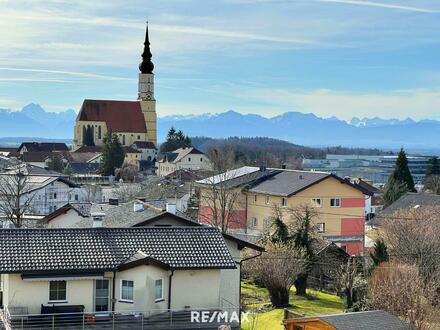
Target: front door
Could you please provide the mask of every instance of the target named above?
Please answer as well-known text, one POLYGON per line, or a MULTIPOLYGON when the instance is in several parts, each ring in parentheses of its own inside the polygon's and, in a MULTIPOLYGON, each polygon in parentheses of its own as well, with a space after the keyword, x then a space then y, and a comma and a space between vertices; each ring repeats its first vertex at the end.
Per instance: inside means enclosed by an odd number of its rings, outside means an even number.
POLYGON ((95 310, 96 312, 107 311, 109 310, 109 292, 110 294, 109 285, 109 280, 105 279, 101 280, 95 280, 95 310))

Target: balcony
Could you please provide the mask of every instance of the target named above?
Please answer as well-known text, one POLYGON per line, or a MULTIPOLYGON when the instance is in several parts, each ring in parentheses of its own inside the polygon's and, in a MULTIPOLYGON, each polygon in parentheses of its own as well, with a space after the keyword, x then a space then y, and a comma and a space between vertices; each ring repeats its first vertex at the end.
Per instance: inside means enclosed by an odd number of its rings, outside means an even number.
POLYGON ((21 329, 25 330, 30 329, 46 330, 77 329, 89 330, 96 329, 125 329, 129 330, 138 329, 150 329, 154 330, 171 329, 207 329, 217 330, 222 325, 227 325, 236 330, 240 329, 238 319, 238 308, 220 308, 217 309, 177 310, 124 311, 118 312, 71 313, 45 314, 32 314, 12 315, 5 309, 1 311, 0 324, 0 328, 7 330, 21 329))

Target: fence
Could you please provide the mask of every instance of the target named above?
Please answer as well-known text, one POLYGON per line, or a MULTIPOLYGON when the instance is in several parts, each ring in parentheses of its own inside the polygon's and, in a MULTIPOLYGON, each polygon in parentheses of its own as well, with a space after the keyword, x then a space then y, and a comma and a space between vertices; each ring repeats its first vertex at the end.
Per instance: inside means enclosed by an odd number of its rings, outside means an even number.
MULTIPOLYGON (((166 329, 217 329, 222 325, 229 325, 233 329, 239 329, 238 312, 238 308, 222 308, 214 309, 179 310, 167 310, 133 311, 107 312, 79 313, 45 314, 36 314, 8 315, 2 322, 2 329, 8 330, 17 329, 51 330, 72 329, 78 330, 107 329, 117 330, 128 329, 132 330, 137 329, 153 329, 157 330, 166 329)), ((3 316, 7 314, 2 310, 3 316)))

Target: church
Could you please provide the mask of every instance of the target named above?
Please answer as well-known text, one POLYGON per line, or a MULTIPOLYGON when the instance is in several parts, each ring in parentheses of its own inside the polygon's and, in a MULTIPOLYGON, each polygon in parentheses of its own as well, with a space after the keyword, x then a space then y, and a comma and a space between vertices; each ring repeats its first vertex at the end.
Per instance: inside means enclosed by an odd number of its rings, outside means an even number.
POLYGON ((153 143, 157 148, 157 126, 156 103, 154 95, 154 79, 152 57, 150 46, 148 28, 147 23, 142 61, 139 66, 138 91, 137 101, 105 100, 101 100, 85 99, 78 114, 74 130, 74 147, 79 147, 84 145, 95 146, 102 146, 105 135, 109 130, 118 135, 120 141, 123 146, 130 146, 136 142, 144 142, 153 143))

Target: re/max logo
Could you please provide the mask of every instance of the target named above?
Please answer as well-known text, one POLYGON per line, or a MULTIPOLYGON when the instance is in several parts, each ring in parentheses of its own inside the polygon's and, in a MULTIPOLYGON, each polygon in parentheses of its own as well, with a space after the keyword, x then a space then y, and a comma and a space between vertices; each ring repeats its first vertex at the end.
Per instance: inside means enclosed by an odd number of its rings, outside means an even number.
MULTIPOLYGON (((219 323, 223 322, 228 323, 239 322, 239 313, 235 311, 231 312, 225 311, 191 311, 191 323, 219 323)), ((242 315, 242 321, 245 322, 247 321, 249 312, 243 312, 242 315)))

